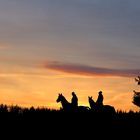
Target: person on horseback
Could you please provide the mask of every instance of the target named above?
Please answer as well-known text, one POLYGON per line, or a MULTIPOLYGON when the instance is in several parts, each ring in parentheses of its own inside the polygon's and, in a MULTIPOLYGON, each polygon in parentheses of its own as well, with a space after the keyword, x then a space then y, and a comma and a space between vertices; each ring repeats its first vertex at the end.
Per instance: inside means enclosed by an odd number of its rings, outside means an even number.
POLYGON ((97 101, 96 99, 96 104, 100 106, 103 106, 103 101, 104 97, 103 96, 102 91, 99 91, 97 101))
POLYGON ((74 107, 78 107, 78 98, 76 94, 74 93, 76 92, 72 92, 72 96, 71 103, 73 106, 74 107))

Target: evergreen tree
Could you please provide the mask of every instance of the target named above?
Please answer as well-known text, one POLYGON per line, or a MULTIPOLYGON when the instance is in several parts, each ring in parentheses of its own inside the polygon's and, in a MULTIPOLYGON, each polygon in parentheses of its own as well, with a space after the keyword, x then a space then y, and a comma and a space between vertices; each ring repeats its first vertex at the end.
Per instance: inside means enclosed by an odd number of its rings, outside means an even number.
MULTIPOLYGON (((138 92, 134 90, 133 89, 134 95, 133 94, 133 99, 132 103, 139 107, 140 107, 140 92, 138 92)), ((140 84, 140 77, 139 75, 136 79, 135 77, 135 80, 139 86, 140 84)))

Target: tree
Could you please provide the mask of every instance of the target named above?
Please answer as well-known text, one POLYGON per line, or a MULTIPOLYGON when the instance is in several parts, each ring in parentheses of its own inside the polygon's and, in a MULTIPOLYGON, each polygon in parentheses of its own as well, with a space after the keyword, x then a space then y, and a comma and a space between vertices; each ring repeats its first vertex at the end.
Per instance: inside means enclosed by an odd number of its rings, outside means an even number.
POLYGON ((135 77, 135 80, 139 86, 140 84, 140 77, 139 75, 136 79, 135 77))
MULTIPOLYGON (((132 103, 137 106, 140 107, 140 92, 138 92, 134 90, 132 91, 134 92, 133 99, 132 103)), ((135 77, 135 80, 139 86, 140 84, 140 77, 139 75, 136 79, 135 77)))

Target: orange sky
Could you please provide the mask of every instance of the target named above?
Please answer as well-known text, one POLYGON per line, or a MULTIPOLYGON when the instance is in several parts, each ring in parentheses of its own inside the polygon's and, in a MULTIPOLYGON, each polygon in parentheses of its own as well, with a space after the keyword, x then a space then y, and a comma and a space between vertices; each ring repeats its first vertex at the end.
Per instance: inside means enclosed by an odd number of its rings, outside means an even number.
POLYGON ((133 89, 138 90, 138 87, 135 82, 133 77, 129 77, 105 76, 87 76, 75 74, 71 74, 49 70, 40 69, 36 70, 29 68, 20 71, 20 70, 17 66, 18 73, 9 73, 1 74, 0 77, 0 102, 2 103, 11 105, 12 104, 16 105, 17 104, 23 106, 29 106, 27 107, 33 106, 37 107, 38 106, 43 106, 51 108, 57 108, 61 107, 61 104, 57 103, 56 102, 56 98, 57 100, 58 93, 63 93, 65 97, 66 97, 68 101, 71 101, 71 91, 75 91, 79 99, 79 105, 85 105, 89 106, 88 100, 88 96, 93 96, 93 99, 97 100, 97 93, 101 90, 103 91, 104 99, 104 104, 108 104, 112 105, 117 109, 115 110, 120 109, 128 111, 129 109, 136 110, 139 108, 132 104, 133 89), (28 71, 28 73, 25 72, 28 71))
POLYGON ((9 104, 17 104, 23 106, 44 106, 52 108, 59 108, 61 105, 55 102, 59 93, 63 93, 70 102, 71 98, 71 92, 75 91, 79 99, 79 105, 88 105, 88 96, 92 96, 96 100, 99 91, 102 90, 104 97, 104 104, 109 104, 115 106, 116 109, 129 110, 136 110, 139 108, 132 104, 133 90, 139 91, 140 89, 134 79, 136 77, 140 74, 140 67, 139 63, 140 57, 140 17, 139 19, 140 11, 140 1, 100 0, 29 0, 20 1, 14 0, 0 0, 0 103, 9 104))

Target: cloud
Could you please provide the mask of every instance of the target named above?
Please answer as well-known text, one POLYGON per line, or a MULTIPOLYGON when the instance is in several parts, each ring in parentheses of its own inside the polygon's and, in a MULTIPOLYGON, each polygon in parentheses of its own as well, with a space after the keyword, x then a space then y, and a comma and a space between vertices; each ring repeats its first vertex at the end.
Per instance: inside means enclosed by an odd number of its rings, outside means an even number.
POLYGON ((112 69, 108 68, 96 67, 85 65, 69 63, 64 63, 56 61, 54 61, 50 62, 52 61, 45 63, 45 68, 58 71, 68 73, 81 75, 92 76, 112 76, 129 77, 134 77, 140 74, 140 69, 112 69))

